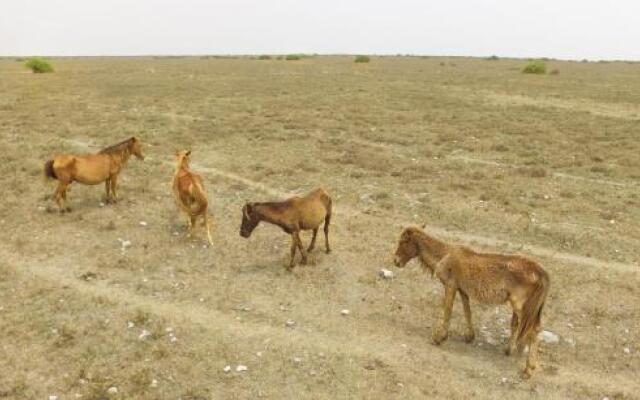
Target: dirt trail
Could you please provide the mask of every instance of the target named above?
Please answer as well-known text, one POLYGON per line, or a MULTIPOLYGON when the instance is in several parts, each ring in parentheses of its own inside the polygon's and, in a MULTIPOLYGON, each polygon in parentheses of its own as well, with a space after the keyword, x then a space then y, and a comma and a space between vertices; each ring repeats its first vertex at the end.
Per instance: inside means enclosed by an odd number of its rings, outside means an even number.
MULTIPOLYGON (((477 244, 497 248, 508 248, 514 250, 573 264, 588 266, 594 268, 603 268, 614 269, 620 272, 631 273, 640 273, 640 266, 633 264, 598 259, 577 254, 564 252, 531 244, 512 242, 488 236, 480 236, 436 226, 430 225, 428 229, 437 234, 452 239, 461 241, 470 244, 477 244)), ((227 171, 194 163, 194 167, 201 171, 218 176, 225 179, 240 183, 275 197, 284 198, 295 194, 280 190, 227 171)), ((64 139, 69 143, 88 150, 96 146, 90 142, 76 139, 64 139)), ((334 209, 345 215, 354 215, 362 213, 355 209, 337 204, 334 209)), ((173 167, 172 163, 164 161, 164 164, 173 167)))

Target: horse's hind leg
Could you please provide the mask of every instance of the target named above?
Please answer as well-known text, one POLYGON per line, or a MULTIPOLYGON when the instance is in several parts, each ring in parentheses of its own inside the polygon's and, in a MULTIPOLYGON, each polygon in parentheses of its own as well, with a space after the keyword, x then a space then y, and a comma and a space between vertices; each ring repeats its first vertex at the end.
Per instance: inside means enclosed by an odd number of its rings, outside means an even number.
POLYGON ((507 346, 505 349, 505 355, 509 356, 515 354, 518 349, 518 345, 517 336, 520 329, 520 324, 522 320, 522 310, 514 307, 512 316, 511 325, 511 332, 509 341, 507 346))
POLYGON ((210 221, 206 212, 205 210, 204 217, 204 223, 206 227, 207 231, 207 235, 208 239, 210 245, 213 245, 213 243, 210 230, 210 221))
MULTIPOLYGON (((323 226, 325 240, 326 254, 331 253, 331 249, 329 245, 329 241, 328 237, 329 233, 329 226, 331 219, 331 215, 330 213, 325 217, 324 228, 323 226)), ((314 238, 315 240, 315 236, 314 234, 314 238)))
POLYGON ((529 353, 527 358, 526 365, 524 372, 525 377, 530 377, 535 369, 537 368, 538 364, 538 345, 539 347, 538 335, 539 327, 536 328, 532 334, 529 345, 529 353))
POLYGON ((472 320, 471 308, 470 307, 469 298, 467 294, 461 290, 458 290, 462 300, 465 316, 467 324, 467 332, 464 336, 464 340, 468 343, 472 342, 474 340, 475 336, 472 320))
POLYGON ((56 191, 56 201, 58 205, 60 212, 62 213, 66 211, 68 212, 72 209, 68 206, 67 197, 67 189, 70 184, 62 181, 60 181, 58 187, 56 191))
POLYGON ((307 252, 312 252, 315 247, 316 238, 318 230, 317 226, 316 228, 313 229, 313 233, 311 242, 308 248, 307 247, 307 252))

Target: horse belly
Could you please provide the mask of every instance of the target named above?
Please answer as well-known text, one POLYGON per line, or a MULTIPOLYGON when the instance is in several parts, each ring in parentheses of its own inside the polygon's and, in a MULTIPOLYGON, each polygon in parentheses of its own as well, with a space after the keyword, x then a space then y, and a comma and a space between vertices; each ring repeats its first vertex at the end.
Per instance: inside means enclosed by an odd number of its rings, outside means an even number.
POLYGON ((307 210, 305 214, 303 219, 301 228, 305 230, 315 229, 324 221, 326 214, 325 209, 315 209, 311 210, 307 210))
POLYGON ((104 182, 110 175, 110 166, 108 160, 101 158, 84 159, 82 158, 77 158, 74 166, 74 170, 73 180, 87 185, 95 185, 104 182))

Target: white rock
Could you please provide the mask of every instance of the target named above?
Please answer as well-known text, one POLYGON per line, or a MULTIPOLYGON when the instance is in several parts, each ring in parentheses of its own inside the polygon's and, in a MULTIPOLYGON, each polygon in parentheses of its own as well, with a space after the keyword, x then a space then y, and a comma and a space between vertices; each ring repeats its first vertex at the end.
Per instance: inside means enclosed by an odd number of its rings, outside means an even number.
POLYGON ((170 333, 174 331, 175 330, 171 327, 168 327, 164 330, 168 333, 170 333))
POLYGON ((297 323, 293 320, 287 320, 286 322, 286 326, 289 327, 294 327, 296 324, 297 323))
POLYGON ((301 363, 302 361, 303 360, 299 357, 294 357, 293 360, 295 363, 301 363))
POLYGON ((248 367, 244 365, 238 365, 236 368, 236 372, 243 372, 248 370, 248 367))
POLYGON ((508 379, 506 377, 502 377, 501 380, 502 383, 504 384, 508 382, 508 379))
POLYGON ((261 357, 262 357, 263 353, 260 351, 256 353, 256 356, 261 357))
POLYGON ((348 309, 344 309, 342 310, 341 311, 341 315, 346 316, 350 314, 350 311, 348 309))
POLYGON ((229 372, 231 371, 231 367, 232 366, 228 365, 224 367, 223 370, 225 372, 229 372))
POLYGON ((127 328, 130 329, 134 327, 136 325, 133 322, 129 321, 127 323, 127 328))
POLYGON ((625 347, 623 350, 625 354, 630 354, 631 352, 631 351, 629 347, 625 347))
POLYGON ((118 388, 114 386, 111 387, 106 391, 110 394, 117 394, 118 392, 118 388))
POLYGON ((54 395, 51 395, 47 398, 50 400, 57 400, 59 399, 58 396, 54 395))
POLYGON ((391 279, 394 277, 394 273, 390 270, 384 268, 380 270, 380 276, 385 279, 391 279))
POLYGON ((151 382, 150 387, 154 388, 158 386, 158 381, 155 379, 154 378, 151 382))
POLYGON ((174 336, 171 336, 169 340, 171 343, 175 343, 179 340, 174 336))
POLYGON ((139 225, 145 227, 147 226, 147 222, 145 221, 141 221, 140 220, 139 225))
POLYGON ((150 332, 146 330, 142 330, 138 338, 140 340, 145 340, 151 336, 151 332, 150 332))
POLYGON ((555 344, 559 343, 560 339, 558 335, 550 331, 543 330, 539 335, 540 340, 548 344, 555 344))

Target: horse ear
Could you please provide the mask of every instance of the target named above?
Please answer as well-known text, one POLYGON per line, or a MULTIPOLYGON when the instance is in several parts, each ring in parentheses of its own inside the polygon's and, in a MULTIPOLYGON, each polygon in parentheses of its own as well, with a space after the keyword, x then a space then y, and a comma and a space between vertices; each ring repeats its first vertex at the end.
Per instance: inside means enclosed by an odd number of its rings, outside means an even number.
POLYGON ((424 223, 422 225, 422 229, 425 229, 427 225, 428 224, 424 223))
POLYGON ((191 150, 189 150, 186 152, 186 156, 190 156, 191 154, 191 150))

